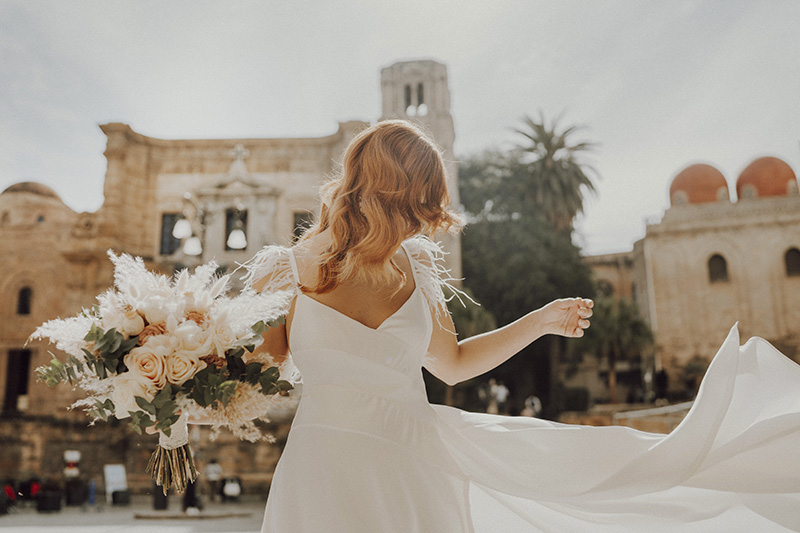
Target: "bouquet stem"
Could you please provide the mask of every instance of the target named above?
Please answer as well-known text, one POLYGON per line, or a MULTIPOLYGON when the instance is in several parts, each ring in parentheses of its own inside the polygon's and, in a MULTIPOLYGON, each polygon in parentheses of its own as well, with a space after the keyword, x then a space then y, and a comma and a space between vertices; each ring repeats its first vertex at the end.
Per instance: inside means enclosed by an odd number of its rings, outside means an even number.
POLYGON ((147 465, 146 472, 151 474, 153 479, 157 485, 161 486, 165 496, 169 487, 174 484, 178 493, 183 493, 188 485, 197 479, 197 473, 188 439, 188 419, 184 413, 171 428, 170 437, 159 431, 159 443, 152 455, 147 465))
POLYGON ((165 495, 169 487, 174 484, 178 493, 183 493, 190 482, 194 482, 197 478, 197 472, 190 447, 188 443, 176 448, 167 449, 158 444, 152 455, 145 471, 150 474, 157 485, 161 486, 165 495))

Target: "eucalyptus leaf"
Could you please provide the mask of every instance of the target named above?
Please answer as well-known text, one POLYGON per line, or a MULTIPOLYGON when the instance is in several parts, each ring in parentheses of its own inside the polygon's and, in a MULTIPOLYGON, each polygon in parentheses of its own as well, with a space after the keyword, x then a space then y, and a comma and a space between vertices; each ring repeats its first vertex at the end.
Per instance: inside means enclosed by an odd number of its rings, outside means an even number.
POLYGON ((156 414, 156 409, 153 404, 149 402, 144 398, 135 395, 134 399, 137 405, 149 414, 154 415, 156 414))

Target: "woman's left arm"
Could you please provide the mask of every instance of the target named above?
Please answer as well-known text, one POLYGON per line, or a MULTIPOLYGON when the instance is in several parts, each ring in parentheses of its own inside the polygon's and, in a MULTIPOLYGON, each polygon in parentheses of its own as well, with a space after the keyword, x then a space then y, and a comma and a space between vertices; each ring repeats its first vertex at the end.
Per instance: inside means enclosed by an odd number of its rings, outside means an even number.
POLYGON ((593 301, 576 297, 556 300, 540 308, 501 328, 469 338, 459 342, 453 333, 455 329, 448 312, 442 312, 440 317, 434 317, 434 330, 428 352, 434 362, 425 368, 450 386, 482 374, 500 365, 535 340, 546 334, 553 334, 569 337, 582 337, 584 329, 589 327, 589 319, 592 315, 593 301))

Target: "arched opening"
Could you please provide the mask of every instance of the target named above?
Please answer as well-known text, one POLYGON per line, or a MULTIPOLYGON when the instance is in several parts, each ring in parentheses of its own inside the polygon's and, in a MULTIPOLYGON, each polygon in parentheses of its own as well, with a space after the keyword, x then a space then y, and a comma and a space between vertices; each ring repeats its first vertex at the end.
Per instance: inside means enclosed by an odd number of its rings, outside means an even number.
POLYGON ((724 282, 729 281, 727 263, 723 256, 714 253, 708 261, 708 267, 709 279, 711 283, 724 282))
POLYGON ((6 416, 17 414, 25 408, 25 404, 22 400, 27 399, 28 389, 28 385, 30 378, 31 354, 31 350, 24 349, 8 350, 8 360, 6 370, 5 391, 2 408, 2 414, 6 416))
POLYGON ((247 226, 248 210, 237 208, 230 208, 226 210, 225 247, 225 251, 238 250, 247 250, 247 226))
POLYGON ((784 258, 785 263, 786 275, 792 277, 796 276, 800 276, 800 251, 796 248, 791 248, 786 251, 784 258))
POLYGON ((24 287, 18 292, 17 307, 17 315, 31 315, 32 289, 29 287, 24 287))

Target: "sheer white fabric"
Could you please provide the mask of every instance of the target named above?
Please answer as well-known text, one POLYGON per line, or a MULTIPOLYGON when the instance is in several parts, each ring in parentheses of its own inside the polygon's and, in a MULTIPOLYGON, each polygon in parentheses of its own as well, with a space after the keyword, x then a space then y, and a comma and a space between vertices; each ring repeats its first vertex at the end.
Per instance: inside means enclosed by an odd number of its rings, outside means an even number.
POLYGON ((439 277, 430 264, 429 241, 413 241, 404 245, 411 254, 417 288, 401 308, 374 330, 298 292, 289 344, 305 385, 302 398, 270 490, 262 531, 274 533, 335 532, 604 532, 800 531, 800 367, 758 337, 741 346, 734 326, 711 364, 694 405, 681 425, 668 436, 615 427, 570 426, 536 419, 473 413, 427 403, 421 370, 433 325, 429 306, 440 306, 442 297, 423 288, 439 277))

